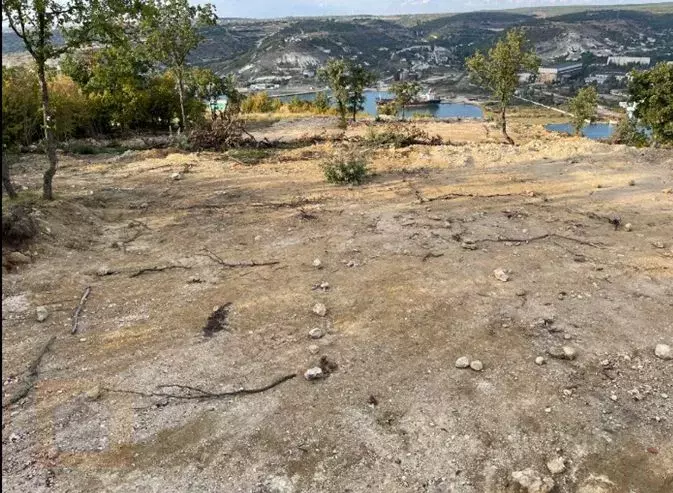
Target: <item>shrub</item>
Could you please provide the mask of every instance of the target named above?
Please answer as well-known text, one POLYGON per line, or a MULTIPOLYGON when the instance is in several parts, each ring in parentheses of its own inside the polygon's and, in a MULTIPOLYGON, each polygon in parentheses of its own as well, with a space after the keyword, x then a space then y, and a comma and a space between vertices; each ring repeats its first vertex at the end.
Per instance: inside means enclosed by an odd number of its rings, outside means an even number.
POLYGON ((431 136, 427 133, 414 125, 410 125, 398 122, 395 122, 386 127, 386 130, 377 133, 373 126, 369 128, 369 132, 365 138, 365 142, 371 146, 375 147, 386 146, 391 146, 395 148, 400 148, 409 146, 415 144, 442 145, 442 139, 438 136, 431 136))
POLYGON ((646 147, 649 143, 649 138, 643 132, 639 130, 635 121, 624 116, 620 121, 611 140, 614 143, 623 144, 636 147, 646 147))
POLYGON ((364 182, 369 172, 368 167, 369 158, 366 151, 345 148, 347 149, 338 149, 321 164, 322 169, 326 179, 329 183, 344 184, 353 184, 358 185, 364 182))
POLYGON ((281 107, 282 103, 279 99, 269 97, 268 92, 259 92, 248 96, 244 99, 241 105, 241 112, 246 113, 268 113, 277 111, 281 107))
POLYGON ((37 77, 34 71, 23 67, 2 67, 2 128, 3 146, 10 148, 21 146, 27 146, 38 140, 41 136, 41 124, 42 120, 37 77))
POLYGON ((316 112, 320 114, 326 114, 330 109, 330 97, 324 92, 318 92, 313 103, 315 108, 316 112))

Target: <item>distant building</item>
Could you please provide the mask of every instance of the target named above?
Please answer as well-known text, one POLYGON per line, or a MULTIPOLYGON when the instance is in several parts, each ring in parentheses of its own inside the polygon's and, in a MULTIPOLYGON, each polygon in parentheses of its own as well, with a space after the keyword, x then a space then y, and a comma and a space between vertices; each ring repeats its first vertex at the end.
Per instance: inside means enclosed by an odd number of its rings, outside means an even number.
POLYGON ((651 57, 638 57, 616 56, 612 56, 607 58, 607 65, 613 65, 624 66, 634 64, 649 66, 651 62, 651 57))
POLYGON ((549 84, 554 82, 574 77, 580 74, 583 69, 583 64, 580 62, 572 62, 570 63, 561 64, 550 67, 540 67, 538 71, 540 81, 549 84))

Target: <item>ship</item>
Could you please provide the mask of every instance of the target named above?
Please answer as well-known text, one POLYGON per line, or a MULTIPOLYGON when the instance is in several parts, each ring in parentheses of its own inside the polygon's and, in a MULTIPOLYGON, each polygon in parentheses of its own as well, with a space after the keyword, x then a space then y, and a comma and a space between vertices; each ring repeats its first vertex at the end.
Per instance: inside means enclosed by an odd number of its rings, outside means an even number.
MULTIPOLYGON (((407 108, 414 107, 420 107, 433 106, 437 105, 441 103, 441 99, 435 96, 431 91, 427 91, 425 94, 420 97, 413 100, 406 105, 407 108)), ((377 105, 385 105, 390 104, 395 102, 395 98, 379 98, 375 101, 377 105)))

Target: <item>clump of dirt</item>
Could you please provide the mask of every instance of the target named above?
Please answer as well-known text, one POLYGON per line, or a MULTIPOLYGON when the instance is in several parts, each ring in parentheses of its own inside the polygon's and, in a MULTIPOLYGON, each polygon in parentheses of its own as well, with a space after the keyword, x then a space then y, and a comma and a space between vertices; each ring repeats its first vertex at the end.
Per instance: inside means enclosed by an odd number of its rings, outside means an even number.
POLYGON ((228 319, 231 303, 226 303, 216 308, 209 317, 203 329, 204 335, 207 337, 211 337, 216 333, 229 328, 228 319))
POLYGON ((2 240, 3 246, 7 246, 15 248, 19 248, 32 239, 39 233, 39 227, 33 215, 33 211, 30 207, 23 205, 10 205, 2 214, 2 240))

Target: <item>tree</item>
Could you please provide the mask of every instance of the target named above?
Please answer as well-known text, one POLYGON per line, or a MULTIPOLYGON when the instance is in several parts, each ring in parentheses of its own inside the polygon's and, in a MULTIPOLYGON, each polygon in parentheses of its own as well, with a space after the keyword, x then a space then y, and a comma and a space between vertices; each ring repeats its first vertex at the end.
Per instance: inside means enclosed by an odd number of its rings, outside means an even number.
POLYGON ((586 121, 592 122, 596 116, 597 104, 597 92, 594 86, 588 86, 579 90, 576 96, 569 101, 569 108, 573 115, 573 123, 576 135, 580 135, 586 121))
POLYGON ((395 96, 395 106, 402 110, 402 119, 405 119, 406 114, 405 113, 406 108, 413 100, 417 98, 421 88, 417 82, 399 82, 392 85, 391 90, 395 96))
POLYGON ((337 108, 341 121, 341 126, 346 127, 346 114, 348 106, 348 68, 346 60, 340 59, 330 59, 326 64, 319 72, 320 79, 327 83, 331 90, 332 96, 335 100, 337 108))
POLYGON ((176 80, 180 103, 181 125, 183 130, 187 130, 187 119, 185 109, 185 83, 187 75, 187 59, 190 53, 201 43, 204 38, 198 31, 199 27, 214 25, 216 21, 214 7, 210 4, 191 6, 187 0, 150 0, 143 19, 143 30, 148 50, 157 61, 166 65, 172 72, 176 80))
POLYGON ((317 93, 315 99, 313 103, 315 108, 318 113, 322 114, 327 113, 330 108, 330 97, 324 92, 322 91, 317 93))
POLYGON ((363 110, 365 100, 364 91, 367 87, 376 82, 376 76, 362 65, 349 62, 347 66, 346 83, 347 81, 347 106, 352 115, 354 123, 356 119, 357 112, 363 110))
POLYGON ((466 60, 467 67, 473 81, 491 90, 498 101, 500 106, 501 128, 504 137, 510 145, 515 143, 507 133, 506 118, 506 110, 514 94, 519 82, 519 72, 526 72, 536 73, 540 62, 535 53, 527 48, 527 40, 522 29, 517 28, 508 31, 505 37, 499 41, 485 54, 478 51, 466 60))
POLYGON ((655 141, 661 143, 673 143, 673 64, 661 62, 652 69, 640 72, 632 71, 628 87, 631 103, 635 103, 634 115, 638 120, 652 129, 652 135, 655 141))
POLYGON ((5 20, 20 39, 35 62, 40 89, 44 137, 44 145, 49 165, 43 176, 43 197, 48 200, 53 200, 52 182, 57 168, 56 144, 53 130, 55 121, 52 113, 47 75, 47 65, 50 60, 54 60, 78 47, 95 41, 99 42, 119 35, 117 20, 126 21, 125 13, 131 12, 130 4, 135 2, 123 0, 3 0, 2 5, 5 20), (54 36, 57 31, 64 39, 60 43, 54 36))

